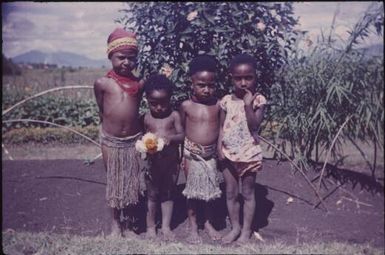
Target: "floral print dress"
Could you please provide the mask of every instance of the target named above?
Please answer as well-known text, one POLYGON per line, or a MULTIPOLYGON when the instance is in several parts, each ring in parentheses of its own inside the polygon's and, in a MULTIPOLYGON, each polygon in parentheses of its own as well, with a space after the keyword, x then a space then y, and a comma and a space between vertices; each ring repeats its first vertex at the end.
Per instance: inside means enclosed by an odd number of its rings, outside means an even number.
MULTIPOLYGON (((262 169, 262 151, 260 145, 256 142, 248 128, 245 110, 244 109, 244 103, 242 99, 238 99, 233 95, 226 95, 221 99, 220 106, 226 112, 226 116, 223 127, 222 151, 226 158, 230 160, 235 165, 239 175, 240 176, 249 171, 255 172, 262 169)), ((258 95, 253 102, 253 109, 256 109, 262 105, 266 104, 266 98, 262 95, 258 95)))

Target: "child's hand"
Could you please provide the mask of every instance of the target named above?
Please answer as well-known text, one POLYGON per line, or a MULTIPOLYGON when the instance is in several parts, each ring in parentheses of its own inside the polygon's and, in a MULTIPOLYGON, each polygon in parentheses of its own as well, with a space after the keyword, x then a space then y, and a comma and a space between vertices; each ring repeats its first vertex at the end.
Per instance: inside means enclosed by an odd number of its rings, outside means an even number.
POLYGON ((167 138, 166 137, 162 137, 163 141, 164 139, 164 143, 167 147, 169 145, 171 141, 167 138))
POLYGON ((256 97, 257 97, 258 93, 256 93, 253 95, 251 91, 249 89, 245 89, 245 94, 243 98, 244 104, 247 106, 251 106, 256 97))
POLYGON ((183 157, 181 157, 180 164, 180 170, 181 168, 184 172, 185 168, 185 158, 183 157))
POLYGON ((218 160, 221 161, 225 159, 225 157, 221 149, 219 149, 217 153, 218 155, 218 160))

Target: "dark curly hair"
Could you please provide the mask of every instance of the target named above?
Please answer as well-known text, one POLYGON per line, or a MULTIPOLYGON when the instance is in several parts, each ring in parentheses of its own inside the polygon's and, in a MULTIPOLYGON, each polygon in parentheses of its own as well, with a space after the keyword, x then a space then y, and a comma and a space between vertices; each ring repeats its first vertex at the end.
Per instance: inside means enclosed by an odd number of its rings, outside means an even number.
POLYGON ((189 67, 189 71, 188 73, 190 76, 196 73, 196 72, 205 71, 214 72, 214 74, 217 70, 217 62, 215 58, 207 55, 201 55, 196 57, 190 62, 189 67))
POLYGON ((161 74, 151 74, 146 80, 144 83, 144 90, 146 93, 147 94, 154 90, 165 90, 168 94, 170 97, 172 94, 174 85, 171 80, 168 79, 165 75, 161 74))
POLYGON ((231 72, 236 65, 245 64, 249 64, 255 69, 257 69, 257 63, 256 59, 252 56, 248 54, 244 53, 240 54, 239 54, 233 57, 229 64, 229 71, 231 72))

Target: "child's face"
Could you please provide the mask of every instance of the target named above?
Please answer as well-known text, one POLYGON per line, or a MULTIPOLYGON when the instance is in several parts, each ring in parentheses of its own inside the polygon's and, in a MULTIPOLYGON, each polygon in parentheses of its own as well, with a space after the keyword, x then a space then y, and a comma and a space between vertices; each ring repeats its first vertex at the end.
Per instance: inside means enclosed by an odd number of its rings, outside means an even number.
POLYGON ((129 50, 123 50, 115 52, 112 54, 110 59, 112 64, 112 66, 115 72, 120 75, 126 75, 131 73, 131 72, 136 66, 137 51, 135 50, 127 49, 129 50))
POLYGON ((149 106, 150 111, 152 116, 156 118, 160 118, 167 117, 170 111, 171 107, 170 101, 171 97, 167 92, 166 90, 162 89, 158 90, 153 90, 147 93, 146 96, 149 106))
POLYGON ((198 101, 203 102, 207 102, 211 100, 214 95, 215 91, 215 73, 206 71, 199 71, 201 72, 197 72, 191 76, 193 95, 198 101))
POLYGON ((234 66, 230 73, 231 79, 231 81, 235 89, 235 93, 239 98, 243 98, 246 89, 250 90, 253 94, 255 92, 256 80, 257 80, 255 68, 252 65, 248 64, 241 64, 234 66))

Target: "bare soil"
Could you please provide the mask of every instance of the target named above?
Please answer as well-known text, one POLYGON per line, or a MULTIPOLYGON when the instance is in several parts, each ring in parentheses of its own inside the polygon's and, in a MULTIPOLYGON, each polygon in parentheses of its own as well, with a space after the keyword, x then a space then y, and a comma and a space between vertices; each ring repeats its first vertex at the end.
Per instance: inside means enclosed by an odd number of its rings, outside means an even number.
MULTIPOLYGON (((320 192, 327 210, 323 205, 313 208, 319 202, 313 191, 300 173, 293 171, 289 163, 266 159, 263 170, 257 177, 257 181, 255 185, 257 205, 254 223, 254 229, 263 237, 266 242, 278 240, 289 243, 341 241, 355 243, 369 243, 377 247, 384 247, 384 205, 383 176, 373 181, 365 163, 355 163, 354 169, 345 167, 335 168, 328 166, 320 192)), ((98 159, 90 167, 84 164, 84 159, 92 159, 100 153, 99 147, 86 145, 78 146, 36 145, 23 148, 7 147, 8 151, 16 160, 8 160, 3 151, 2 172, 2 229, 37 232, 46 231, 92 236, 109 234, 110 229, 111 216, 105 202, 105 189, 106 177, 102 161, 98 159), (23 159, 17 155, 27 155, 28 159, 23 159)), ((179 192, 175 204, 172 227, 180 241, 184 242, 188 233, 185 200, 181 194, 183 183, 178 186, 179 192)), ((224 195, 216 201, 217 218, 214 224, 223 234, 230 230, 224 195)), ((144 227, 145 203, 144 198, 136 209, 136 218, 126 220, 127 226, 135 229, 140 238, 144 238, 144 227)), ((323 166, 317 166, 318 170, 306 173, 315 187, 318 182, 319 169, 323 166)), ((204 243, 214 243, 202 229, 204 243)), ((384 168, 380 166, 375 172, 383 175, 384 168)))
MULTIPOLYGON (((12 145, 7 145, 5 146, 10 155, 5 154, 3 148, 2 153, 3 159, 10 159, 9 155, 15 160, 43 160, 68 159, 91 160, 100 154, 100 148, 97 146, 89 143, 85 144, 68 144, 50 143, 46 144, 34 143, 26 143, 28 144, 12 145)), ((359 172, 370 173, 369 168, 359 151, 353 146, 351 142, 347 142, 342 145, 340 158, 345 158, 339 165, 342 168, 344 168, 359 172)), ((371 144, 360 142, 357 143, 365 153, 368 161, 373 163, 374 159, 374 150, 371 144)), ((384 155, 382 151, 378 149, 378 154, 376 160, 377 168, 381 170, 376 172, 376 176, 380 178, 384 178, 384 171, 380 171, 384 168, 384 155)), ((268 148, 266 144, 262 143, 262 150, 263 148, 265 158, 272 158, 274 150, 268 148)), ((334 164, 337 160, 329 157, 328 163, 334 164)), ((320 160, 324 160, 326 152, 321 156, 320 160)))

